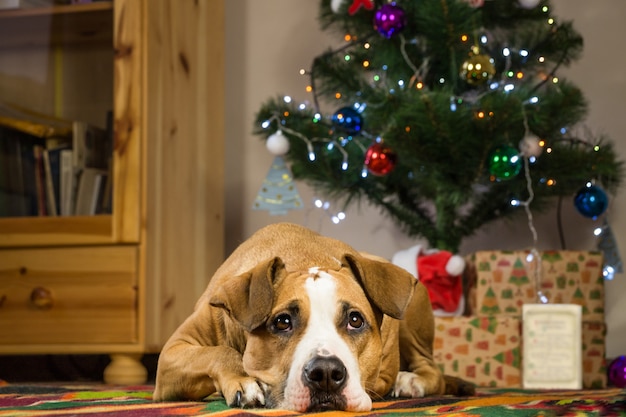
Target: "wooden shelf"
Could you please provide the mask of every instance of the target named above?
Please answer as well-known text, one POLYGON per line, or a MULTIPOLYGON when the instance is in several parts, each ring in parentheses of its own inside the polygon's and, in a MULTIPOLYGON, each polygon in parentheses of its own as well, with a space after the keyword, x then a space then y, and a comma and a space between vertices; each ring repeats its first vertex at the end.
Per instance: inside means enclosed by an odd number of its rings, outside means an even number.
POLYGON ((13 9, 0 11, 0 49, 17 48, 23 48, 39 46, 60 45, 101 42, 107 42, 112 44, 113 10, 113 2, 98 2, 93 3, 34 8, 13 9))
POLYGON ((46 217, 30 217, 0 218, 0 247, 29 247, 73 245, 86 244, 112 244, 112 215, 97 215, 92 216, 46 217))

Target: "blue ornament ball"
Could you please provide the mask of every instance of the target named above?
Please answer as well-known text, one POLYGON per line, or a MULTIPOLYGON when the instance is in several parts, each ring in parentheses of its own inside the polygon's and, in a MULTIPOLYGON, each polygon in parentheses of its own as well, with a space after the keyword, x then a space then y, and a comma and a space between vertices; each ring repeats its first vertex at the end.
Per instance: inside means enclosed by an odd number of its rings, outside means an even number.
POLYGON ((576 208, 583 216, 595 219, 599 216, 604 213, 608 206, 608 198, 605 192, 599 187, 588 182, 576 195, 574 199, 574 204, 576 208))
POLYGON ((609 366, 608 371, 608 378, 611 384, 619 388, 626 388, 626 356, 621 356, 614 359, 609 366))
POLYGON ((344 130, 350 134, 357 134, 362 130, 363 122, 361 115, 358 111, 351 107, 343 107, 335 112, 332 117, 332 121, 335 126, 344 130))
POLYGON ((395 34, 403 30, 406 25, 406 18, 405 11, 400 7, 395 4, 395 2, 384 4, 376 11, 374 18, 374 27, 380 34, 389 39, 395 34))

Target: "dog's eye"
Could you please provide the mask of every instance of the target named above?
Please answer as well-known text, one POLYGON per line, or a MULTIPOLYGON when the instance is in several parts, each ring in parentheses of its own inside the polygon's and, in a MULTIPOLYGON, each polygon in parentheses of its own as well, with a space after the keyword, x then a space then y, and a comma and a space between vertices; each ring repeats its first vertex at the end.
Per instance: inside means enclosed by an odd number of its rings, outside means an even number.
POLYGON ((354 329, 356 329, 361 328, 364 324, 365 323, 363 318, 361 314, 357 312, 351 312, 349 315, 348 326, 354 329))
POLYGON ((292 330, 293 325, 291 316, 288 314, 281 314, 275 318, 273 322, 273 326, 276 331, 281 332, 286 332, 292 330))

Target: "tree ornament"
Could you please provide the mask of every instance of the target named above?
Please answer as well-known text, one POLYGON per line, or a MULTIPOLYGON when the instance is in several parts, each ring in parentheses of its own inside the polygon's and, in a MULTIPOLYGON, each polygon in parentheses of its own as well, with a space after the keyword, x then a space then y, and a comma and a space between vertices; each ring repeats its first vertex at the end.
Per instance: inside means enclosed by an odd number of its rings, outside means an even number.
POLYGON ((253 210, 267 210, 270 215, 283 215, 287 214, 288 210, 303 209, 303 204, 290 172, 285 162, 281 156, 276 156, 260 189, 253 205, 253 210))
POLYGON ((489 171, 492 177, 493 177, 497 180, 507 180, 516 176, 520 171, 522 167, 522 162, 518 152, 513 146, 504 145, 495 149, 489 157, 489 171))
POLYGON ((330 7, 331 9, 334 13, 338 13, 340 8, 344 2, 344 0, 331 0, 330 7))
POLYGON ((608 206, 608 198, 603 189, 589 182, 580 190, 579 190, 574 199, 574 204, 579 213, 586 217, 594 219, 604 213, 608 206))
POLYGON ((531 133, 527 133, 524 137, 519 144, 519 148, 522 155, 529 158, 532 157, 539 157, 543 151, 543 147, 541 145, 541 140, 535 135, 531 133))
POLYGON ((334 126, 340 128, 344 130, 350 134, 355 134, 359 133, 362 129, 363 121, 361 115, 357 110, 352 107, 343 107, 338 110, 333 114, 332 119, 334 126))
POLYGON ((382 35, 389 39, 395 34, 403 30, 406 25, 406 18, 405 11, 394 2, 390 3, 384 4, 376 11, 374 18, 374 28, 382 35))
POLYGON ((485 54, 481 54, 478 47, 474 46, 469 57, 462 65, 460 75, 469 85, 481 85, 492 79, 496 72, 493 58, 485 54))
POLYGON ((274 155, 279 156, 285 155, 289 151, 290 147, 289 141, 282 132, 283 131, 279 130, 267 138, 266 145, 268 151, 274 155))
POLYGON ((392 149, 381 142, 375 142, 366 150, 364 163, 370 173, 377 176, 383 176, 389 174, 395 167, 397 160, 397 156, 392 149))
POLYGON ((348 11, 351 16, 357 13, 360 8, 363 7, 367 10, 373 10, 374 8, 374 4, 373 0, 353 0, 352 4, 349 8, 348 11))
POLYGON ((474 8, 478 8, 483 6, 485 0, 464 0, 464 2, 468 4, 470 7, 474 8))
POLYGON ((622 355, 614 359, 609 366, 608 371, 608 378, 611 384, 619 388, 626 388, 626 356, 622 355))
POLYGON ((518 0, 519 6, 526 9, 530 9, 534 8, 539 5, 540 1, 541 0, 518 0))

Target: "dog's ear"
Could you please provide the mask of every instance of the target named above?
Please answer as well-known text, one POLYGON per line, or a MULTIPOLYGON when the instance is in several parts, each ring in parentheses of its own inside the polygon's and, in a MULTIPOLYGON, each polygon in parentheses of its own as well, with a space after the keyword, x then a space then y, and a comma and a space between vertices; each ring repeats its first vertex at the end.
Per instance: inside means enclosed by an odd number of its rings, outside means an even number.
POLYGON ((258 265, 249 271, 230 279, 215 291, 209 301, 210 305, 224 309, 231 317, 242 325, 246 330, 251 331, 263 324, 270 314, 274 295, 273 286, 275 277, 285 267, 283 262, 280 258, 276 257, 258 265))
POLYGON ((385 314, 391 317, 398 319, 402 318, 413 294, 418 281, 407 271, 387 261, 374 259, 369 257, 346 254, 343 258, 343 263, 349 266, 353 274, 358 280, 373 304, 377 307, 385 314))

